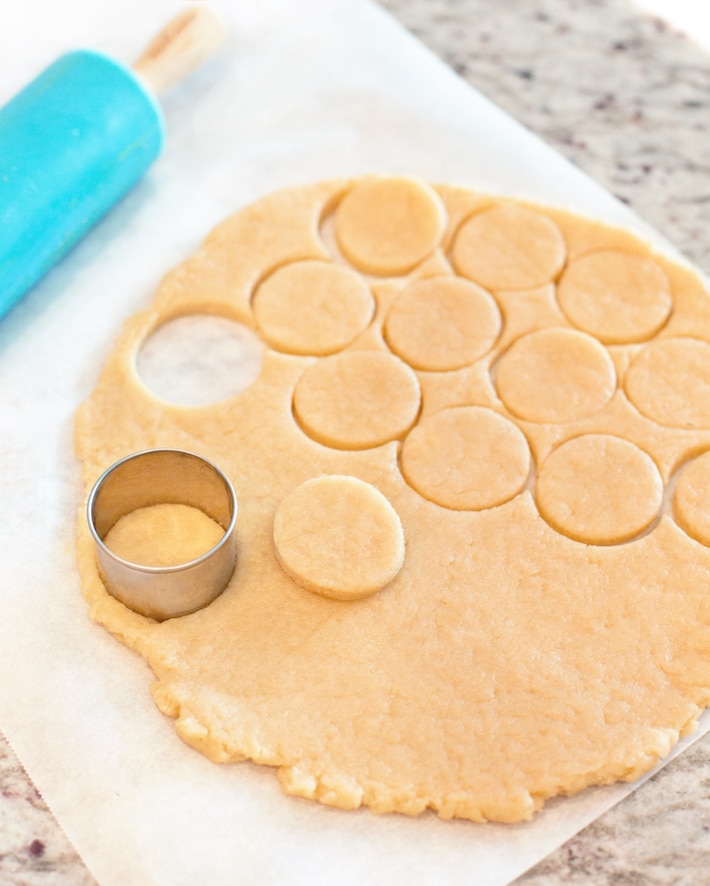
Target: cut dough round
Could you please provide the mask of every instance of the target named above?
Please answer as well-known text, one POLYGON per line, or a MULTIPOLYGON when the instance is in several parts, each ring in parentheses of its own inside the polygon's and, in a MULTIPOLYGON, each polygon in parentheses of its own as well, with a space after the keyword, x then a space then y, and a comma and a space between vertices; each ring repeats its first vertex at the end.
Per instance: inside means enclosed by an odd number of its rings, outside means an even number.
POLYGON ((292 354, 322 356, 337 352, 353 341, 367 326, 374 312, 374 302, 368 286, 359 274, 343 266, 310 260, 288 264, 278 269, 258 287, 252 302, 258 327, 269 344, 276 349, 292 354))
POLYGON ((499 396, 510 412, 522 419, 535 422, 572 422, 598 413, 610 400, 616 387, 616 375, 613 363, 605 349, 594 339, 580 332, 563 328, 549 328, 531 333, 517 340, 502 357, 497 368, 496 384, 499 396))
POLYGON ((703 545, 710 546, 710 452, 705 452, 682 467, 678 478, 673 501, 675 517, 682 528, 692 537, 703 545))
POLYGON ((642 414, 662 425, 683 428, 710 428, 710 343, 693 338, 663 338, 650 344, 640 352, 630 365, 624 380, 625 390, 631 401, 642 414))
POLYGON ((457 233, 452 250, 453 263, 458 272, 486 288, 495 290, 532 288, 553 281, 564 265, 566 254, 566 245, 560 229, 550 218, 526 208, 511 204, 503 204, 476 214, 466 221, 457 233))
POLYGON ((294 392, 294 412, 303 429, 314 439, 328 446, 340 449, 362 449, 374 447, 402 437, 414 423, 420 407, 420 391, 416 376, 408 366, 396 357, 381 351, 354 350, 324 359, 308 368, 299 379, 294 392))
POLYGON ((487 292, 469 281, 454 277, 435 277, 418 281, 405 289, 396 299, 387 317, 385 328, 385 336, 392 350, 416 369, 438 371, 458 369, 471 363, 488 352, 500 333, 501 327, 500 313, 494 300, 487 292))
POLYGON ((402 566, 405 549, 401 523, 391 504, 375 487, 356 478, 347 476, 324 476, 307 481, 295 489, 281 502, 274 519, 274 541, 279 561, 287 573, 300 585, 323 596, 341 600, 354 600, 371 595, 391 582, 402 566))
POLYGON ((519 493, 527 481, 530 465, 530 454, 525 436, 513 423, 492 410, 479 407, 456 407, 444 410, 422 421, 407 437, 402 450, 401 467, 406 480, 424 497, 441 506, 458 510, 481 510, 501 505, 519 493))
POLYGON ((434 190, 422 182, 404 177, 383 178, 373 177, 359 182, 345 196, 337 208, 335 216, 335 232, 338 246, 349 261, 361 271, 378 275, 397 275, 406 273, 432 253, 440 243, 445 227, 445 212, 440 199, 434 190))
MULTIPOLYGON (((260 330, 249 296, 255 281, 272 282, 309 262, 330 268, 317 222, 334 210, 344 249, 360 272, 406 273, 449 239, 463 213, 494 199, 462 189, 373 177, 308 185, 272 194, 232 216, 208 236, 198 253, 163 279, 153 304, 126 322, 93 392, 77 413, 75 438, 87 491, 116 458, 151 446, 196 450, 225 471, 239 494, 238 564, 229 585, 212 604, 193 614, 159 622, 137 615, 107 593, 100 579, 90 528, 82 521, 78 537, 78 565, 92 617, 145 657, 156 675, 152 696, 185 742, 222 764, 247 759, 276 768, 285 791, 345 809, 356 808, 510 822, 530 818, 547 798, 638 776, 655 766, 710 702, 707 589, 697 576, 710 573, 710 548, 694 540, 705 524, 683 497, 703 484, 698 458, 679 476, 675 521, 659 514, 662 480, 696 453, 710 451, 708 303, 701 281, 638 242, 637 253, 658 264, 679 293, 673 319, 680 329, 697 328, 697 339, 665 339, 614 351, 630 397, 615 395, 608 360, 584 332, 564 330, 551 290, 568 242, 579 255, 630 248, 631 235, 563 212, 513 203, 465 221, 453 246, 460 270, 449 278, 471 293, 466 258, 478 242, 490 245, 480 281, 496 287, 548 285, 499 295, 506 327, 496 340, 490 312, 485 334, 455 309, 425 334, 428 302, 420 313, 403 309, 407 296, 429 290, 412 279, 373 283, 377 308, 366 331, 334 356, 302 356, 269 346, 266 321, 256 376, 237 396, 195 410, 156 400, 135 375, 136 344, 179 313, 223 314, 260 330), (416 365, 439 366, 445 348, 473 362, 456 370, 416 371, 388 350, 384 325, 388 309, 402 312, 402 325, 388 337, 416 365), (528 417, 524 433, 504 414, 490 381, 498 362, 498 390, 509 410, 528 417), (451 339, 450 316, 467 334, 451 339), (473 236, 482 224, 491 238, 473 236)), ((281 341, 313 341, 300 313, 285 310, 281 341)), ((441 254, 415 279, 448 272, 441 254)), ((217 356, 203 346, 198 364, 217 356)))
POLYGON ((662 500, 663 483, 657 467, 650 457, 631 442, 610 435, 588 434, 568 441, 556 449, 539 468, 537 483, 537 502, 542 516, 557 530, 575 540, 598 545, 616 544, 627 541, 647 529, 658 514, 662 500))
POLYGON ((182 504, 163 503, 136 509, 122 516, 107 533, 104 542, 109 549, 119 557, 132 563, 154 567, 167 567, 181 565, 197 559, 212 549, 224 536, 224 529, 198 508, 182 504))
POLYGON ((558 290, 558 299, 563 312, 573 324, 608 344, 622 344, 646 341, 664 325, 672 309, 672 299, 667 275, 654 259, 617 250, 601 250, 583 256, 570 264, 560 279, 558 290))

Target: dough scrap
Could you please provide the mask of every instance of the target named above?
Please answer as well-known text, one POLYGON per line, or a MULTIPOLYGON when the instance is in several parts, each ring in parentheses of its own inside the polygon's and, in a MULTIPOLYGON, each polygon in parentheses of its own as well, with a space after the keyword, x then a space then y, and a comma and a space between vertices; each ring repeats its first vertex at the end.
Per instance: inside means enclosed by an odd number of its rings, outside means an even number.
MULTIPOLYGON (((710 431, 702 393, 710 376, 710 301, 698 276, 627 233, 555 208, 529 205, 456 188, 382 176, 320 183, 271 194, 217 226, 196 253, 164 278, 151 305, 126 323, 93 391, 76 415, 76 443, 87 491, 104 469, 124 455, 155 445, 197 450, 231 476, 239 498, 237 570, 224 594, 198 613, 158 623, 130 611, 107 593, 98 575, 92 539, 81 513, 77 558, 91 617, 146 658, 155 674, 154 698, 184 741, 221 764, 247 759, 276 767, 284 791, 330 805, 415 815, 432 808, 442 817, 513 822, 531 817, 547 798, 642 775, 687 734, 710 699, 710 549, 698 483, 704 482, 710 431), (367 281, 376 303, 373 319, 334 356, 304 356, 265 348, 259 375, 244 391, 212 405, 183 407, 155 397, 135 374, 135 354, 154 329, 176 316, 216 314, 258 330, 254 306, 260 282, 300 262, 317 262, 389 278, 367 281), (308 508, 288 508, 319 477, 344 477, 387 501, 401 526, 405 559, 388 583, 361 599, 333 599, 302 587, 280 564, 317 527, 308 508), (420 279, 450 275, 491 289, 502 319, 500 334, 470 362, 450 370, 419 369, 415 354, 392 355, 382 328, 388 312, 420 279), (588 323, 561 312, 557 281, 575 264, 600 251, 633 253, 661 269, 673 306, 656 332, 635 322, 615 334, 608 310, 595 344, 588 323), (568 360, 546 362, 550 390, 528 385, 517 399, 500 373, 516 345, 550 335, 609 358, 619 382, 612 388, 608 359, 600 360, 602 381, 570 407, 568 384, 586 391, 568 360), (493 223, 487 262, 466 258, 481 220, 493 223), (334 216, 339 248, 331 249, 320 232, 334 216), (279 511, 289 540, 274 530, 279 511)), ((315 557, 292 569, 304 584, 315 557)), ((336 590, 344 591, 349 569, 334 578, 336 590)))

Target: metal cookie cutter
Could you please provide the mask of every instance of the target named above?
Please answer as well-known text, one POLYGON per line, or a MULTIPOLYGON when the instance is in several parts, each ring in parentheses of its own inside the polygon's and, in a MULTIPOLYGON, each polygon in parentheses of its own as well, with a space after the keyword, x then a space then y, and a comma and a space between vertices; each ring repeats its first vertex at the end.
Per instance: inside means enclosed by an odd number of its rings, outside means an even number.
POLYGON ((236 496, 230 481, 214 464, 191 452, 175 449, 153 449, 132 454, 116 462, 99 477, 90 494, 87 505, 87 518, 97 549, 99 571, 108 592, 135 612, 159 620, 189 614, 209 604, 226 588, 234 569, 236 558, 235 527, 237 512, 236 496), (114 554, 103 541, 112 526, 124 515, 139 508, 162 503, 184 504, 200 509, 224 528, 224 535, 216 545, 200 557, 174 566, 162 567, 148 566, 128 561, 114 554))

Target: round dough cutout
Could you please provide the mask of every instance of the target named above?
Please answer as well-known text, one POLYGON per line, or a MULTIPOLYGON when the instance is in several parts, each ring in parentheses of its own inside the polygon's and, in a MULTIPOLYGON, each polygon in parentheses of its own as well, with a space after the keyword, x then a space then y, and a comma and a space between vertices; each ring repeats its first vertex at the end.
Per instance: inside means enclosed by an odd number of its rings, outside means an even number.
POLYGON ((598 412, 609 402, 616 388, 616 374, 613 362, 604 347, 595 339, 579 331, 554 327, 533 332, 518 339, 503 355, 498 364, 496 382, 499 396, 510 412, 522 419, 534 422, 571 422, 591 416, 598 412))
POLYGON ((141 380, 150 391, 165 401, 182 406, 204 406, 224 401, 247 389, 258 377, 262 368, 264 345, 249 328, 227 318, 208 314, 191 314, 169 320, 155 330, 143 343, 136 358, 136 369, 141 380))
POLYGON ((684 466, 679 475, 673 501, 675 518, 686 533, 703 545, 710 547, 710 452, 705 452, 684 466))
POLYGON ((373 177, 358 182, 344 197, 335 212, 335 234, 338 245, 345 257, 359 270, 376 275, 400 275, 408 272, 436 249, 444 233, 446 216, 442 202, 434 190, 422 182, 404 177, 381 178, 373 177))
POLYGON ((275 515, 273 531, 277 555, 283 568, 299 585, 322 596, 340 600, 354 600, 371 595, 385 587, 398 573, 404 560, 405 548, 402 528, 398 515, 386 497, 373 486, 354 477, 335 475, 310 479, 292 491, 281 503, 275 515))
POLYGON ((554 281, 566 261, 566 246, 562 233, 554 222, 546 216, 521 206, 503 204, 474 215, 465 222, 458 231, 452 247, 452 261, 458 272, 488 289, 499 290, 532 288, 554 281))
POLYGON ((387 317, 384 333, 390 348, 415 369, 434 371, 454 370, 472 363, 491 349, 501 330, 500 312, 493 298, 484 290, 470 281, 455 277, 435 277, 417 281, 405 289, 395 300, 387 317))
POLYGON ((530 471, 530 452, 525 436, 512 422, 492 410, 482 407, 464 406, 444 409, 420 422, 405 439, 401 455, 401 470, 407 482, 425 498, 440 506, 455 510, 485 510, 502 504, 516 496, 524 487, 530 471))
POLYGON ((374 312, 374 300, 368 286, 360 275, 345 266, 314 260, 307 260, 287 264, 276 270, 257 289, 252 303, 258 328, 272 347, 283 352, 299 355, 325 356, 340 351, 353 341, 368 325, 374 312))
POLYGON ((596 545, 618 544, 630 540, 648 528, 657 516, 662 502, 663 482, 657 467, 649 455, 629 441, 607 434, 587 434, 567 441, 554 450, 538 470, 536 493, 538 507, 543 518, 560 533, 578 541, 596 545))
POLYGON ((710 343, 696 339, 680 337, 661 339, 650 344, 641 351, 632 362, 625 376, 624 385, 629 399, 643 415, 664 426, 683 428, 710 428, 710 343))
POLYGON ((132 563, 153 567, 169 567, 185 564, 201 557, 217 545, 224 535, 224 528, 198 508, 179 503, 161 503, 136 509, 120 517, 105 536, 104 543, 114 554, 132 563))
POLYGON ((574 325, 596 337, 606 344, 619 344, 636 343, 648 340, 664 325, 672 310, 672 300, 669 281, 663 269, 652 258, 611 249, 587 254, 571 263, 560 279, 558 287, 558 301, 563 312, 574 325))
POLYGON ((305 370, 296 385, 293 399, 294 413, 302 428, 315 440, 331 448, 356 450, 371 448, 404 436, 416 419, 419 411, 421 395, 418 381, 412 369, 396 357, 383 351, 353 350, 322 359, 305 370))

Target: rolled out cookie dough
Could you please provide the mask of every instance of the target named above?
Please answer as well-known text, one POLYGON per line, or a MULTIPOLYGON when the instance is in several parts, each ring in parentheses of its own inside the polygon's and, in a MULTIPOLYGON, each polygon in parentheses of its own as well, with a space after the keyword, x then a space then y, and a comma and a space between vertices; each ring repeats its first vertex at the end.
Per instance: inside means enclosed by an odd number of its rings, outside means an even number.
POLYGON ((237 570, 223 595, 198 613, 158 623, 132 612, 107 594, 98 575, 92 542, 82 517, 77 557, 91 617, 147 659, 155 674, 154 699, 186 742, 221 764, 248 758, 276 768, 285 791, 341 808, 417 814, 430 807, 441 816, 507 822, 530 818, 547 798, 642 775, 688 731, 710 699, 710 535, 705 505, 694 484, 707 484, 710 429, 703 406, 710 361, 710 298, 694 272, 656 253, 631 234, 557 210, 408 179, 369 177, 299 187, 269 195, 220 224, 195 254, 164 278, 150 307, 127 322, 92 394, 76 413, 76 443, 87 489, 107 466, 128 453, 154 446, 193 449, 219 465, 233 480, 239 499, 237 570), (261 373, 243 392, 211 405, 183 407, 160 400, 135 375, 136 354, 157 327, 176 317, 216 314, 256 331, 266 343, 261 373), (348 311, 318 314, 330 282, 338 304, 354 295, 348 311), (367 513, 351 520, 343 495, 367 513), (622 329, 612 327, 618 291, 622 329), (305 326, 297 306, 301 297, 309 313, 305 326))

